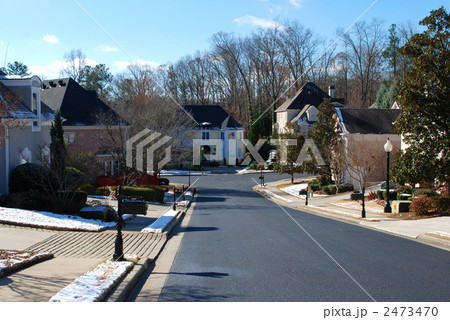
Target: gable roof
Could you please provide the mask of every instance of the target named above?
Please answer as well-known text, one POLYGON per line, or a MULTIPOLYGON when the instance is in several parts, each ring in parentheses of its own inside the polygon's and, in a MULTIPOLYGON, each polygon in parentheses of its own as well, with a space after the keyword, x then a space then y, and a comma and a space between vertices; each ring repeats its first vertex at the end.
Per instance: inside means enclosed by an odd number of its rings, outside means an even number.
POLYGON ((203 123, 210 123, 212 128, 219 128, 223 129, 230 128, 242 128, 242 126, 229 114, 219 105, 186 105, 182 107, 190 113, 196 122, 200 125, 203 123))
POLYGON ((339 108, 335 108, 339 118, 340 125, 344 133, 351 134, 395 134, 395 130, 394 123, 401 111, 393 109, 359 109, 339 108))
POLYGON ((307 104, 313 105, 318 108, 324 99, 331 99, 331 101, 335 101, 343 103, 343 99, 333 99, 326 93, 312 82, 307 82, 301 87, 293 97, 285 101, 280 107, 275 110, 275 112, 279 112, 289 110, 302 110, 307 104))
MULTIPOLYGON (((6 109, 2 110, 0 116, 6 118, 15 119, 34 120, 38 120, 39 118, 35 113, 31 111, 17 95, 0 81, 0 98, 4 104, 6 104, 6 109), (5 97, 8 97, 13 100, 14 107, 8 108, 7 104, 12 101, 5 101, 5 97)), ((41 101, 41 108, 40 121, 51 121, 55 119, 55 112, 43 103, 41 101)))
POLYGON ((90 126, 99 124, 96 118, 97 114, 102 112, 116 116, 115 112, 108 106, 104 102, 99 99, 95 91, 87 90, 82 87, 74 80, 70 78, 61 78, 63 79, 48 80, 43 82, 43 89, 41 93, 41 99, 44 104, 54 110, 61 110, 61 115, 65 120, 63 124, 66 125, 77 126, 90 126))

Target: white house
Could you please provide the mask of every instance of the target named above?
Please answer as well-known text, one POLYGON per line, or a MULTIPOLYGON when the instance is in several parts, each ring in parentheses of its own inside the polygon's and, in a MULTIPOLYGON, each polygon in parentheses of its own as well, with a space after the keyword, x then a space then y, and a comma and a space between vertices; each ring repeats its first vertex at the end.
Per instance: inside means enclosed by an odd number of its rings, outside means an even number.
POLYGON ((276 130, 282 134, 287 123, 292 122, 298 124, 302 132, 307 133, 311 132, 314 123, 317 122, 318 108, 324 99, 330 99, 335 107, 343 107, 344 99, 336 99, 334 86, 329 86, 329 94, 326 93, 312 82, 307 82, 297 91, 295 95, 284 102, 280 107, 275 110, 276 116, 276 130))
MULTIPOLYGON (((197 124, 194 127, 182 129, 186 135, 193 143, 194 159, 195 157, 195 150, 202 150, 202 159, 211 162, 216 162, 227 165, 237 165, 244 159, 244 145, 242 141, 244 137, 244 128, 229 114, 219 105, 187 105, 183 107, 190 114, 197 124)), ((195 165, 195 159, 193 161, 195 165)))
POLYGON ((47 156, 49 151, 48 147, 50 143, 50 130, 51 124, 55 117, 55 113, 47 106, 41 102, 41 90, 42 82, 40 78, 36 76, 10 76, 0 72, 0 118, 1 124, 0 129, 2 138, 0 141, 0 194, 9 192, 8 184, 10 172, 18 165, 28 162, 38 162, 42 160, 42 157, 47 156))

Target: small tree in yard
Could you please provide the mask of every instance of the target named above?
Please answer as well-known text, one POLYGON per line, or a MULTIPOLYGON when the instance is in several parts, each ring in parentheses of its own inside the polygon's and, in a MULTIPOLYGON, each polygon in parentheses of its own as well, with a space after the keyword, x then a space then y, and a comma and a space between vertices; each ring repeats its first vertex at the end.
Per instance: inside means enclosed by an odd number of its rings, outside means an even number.
POLYGON ((291 183, 294 183, 294 173, 302 173, 306 171, 307 165, 306 163, 297 164, 298 157, 305 141, 305 138, 299 133, 299 129, 297 125, 292 123, 288 123, 286 127, 286 131, 279 135, 279 146, 277 152, 277 159, 274 164, 274 168, 279 174, 288 173, 291 177, 291 183))
POLYGON ((55 174, 56 179, 60 182, 59 186, 61 190, 65 189, 64 181, 63 177, 65 176, 66 164, 66 160, 67 154, 66 147, 64 139, 64 133, 62 125, 62 119, 60 109, 56 113, 54 122, 52 124, 50 131, 51 142, 50 145, 50 167, 51 171, 55 174))
POLYGON ((362 218, 366 218, 365 205, 365 200, 364 198, 368 175, 373 168, 377 166, 379 160, 376 154, 373 153, 368 150, 362 150, 362 148, 357 149, 354 144, 347 146, 347 150, 346 165, 348 169, 347 171, 351 178, 355 180, 359 185, 362 195, 363 193, 362 204, 362 218))
POLYGON ((405 143, 409 146, 404 153, 396 158, 395 167, 395 177, 411 184, 418 183, 416 177, 429 181, 436 180, 443 184, 448 194, 450 179, 450 134, 449 130, 450 110, 450 16, 443 7, 432 11, 430 15, 419 23, 428 29, 422 33, 414 35, 411 39, 402 49, 403 54, 413 59, 413 65, 409 70, 399 88, 398 102, 403 106, 401 112, 395 124, 397 132, 403 135, 405 143), (413 171, 409 175, 407 171, 413 171))

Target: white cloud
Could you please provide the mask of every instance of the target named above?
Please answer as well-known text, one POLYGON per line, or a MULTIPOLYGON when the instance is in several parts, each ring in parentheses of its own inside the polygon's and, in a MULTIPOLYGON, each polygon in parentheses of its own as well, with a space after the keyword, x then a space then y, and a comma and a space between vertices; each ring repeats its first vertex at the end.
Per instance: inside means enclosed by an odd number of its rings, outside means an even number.
POLYGON ((250 24, 256 27, 265 28, 274 28, 279 27, 277 28, 283 27, 282 25, 277 22, 273 20, 268 20, 260 18, 255 17, 250 15, 246 15, 246 16, 239 18, 234 19, 234 22, 238 23, 240 25, 246 24, 250 24))
POLYGON ((47 33, 43 38, 44 41, 50 43, 54 44, 59 43, 59 39, 54 35, 52 35, 47 33))
MULTIPOLYGON (((57 60, 47 65, 41 66, 43 65, 32 65, 28 66, 29 69, 32 74, 41 77, 42 80, 60 78, 60 72, 63 68, 67 66, 67 62, 65 61, 57 60)), ((85 59, 86 66, 87 65, 94 66, 98 63, 96 61, 89 59, 85 59)), ((79 61, 75 61, 76 65, 79 61)))
POLYGON ((290 3, 296 7, 298 7, 298 8, 302 6, 302 2, 305 0, 289 0, 289 4, 290 3))
POLYGON ((118 51, 118 48, 116 47, 111 46, 107 45, 100 45, 96 47, 95 50, 100 51, 109 52, 113 52, 118 51))
MULTIPOLYGON (((136 64, 144 66, 149 66, 155 68, 159 66, 160 66, 160 64, 153 61, 148 61, 140 59, 138 59, 133 63, 136 64)), ((114 61, 114 66, 116 66, 119 71, 125 71, 131 63, 128 61, 116 61, 115 63, 114 61)))

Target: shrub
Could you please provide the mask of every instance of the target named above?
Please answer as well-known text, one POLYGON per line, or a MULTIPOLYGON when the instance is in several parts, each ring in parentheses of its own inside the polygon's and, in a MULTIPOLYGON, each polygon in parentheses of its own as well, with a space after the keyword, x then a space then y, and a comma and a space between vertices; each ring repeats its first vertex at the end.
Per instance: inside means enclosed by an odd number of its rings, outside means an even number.
POLYGON ((258 168, 258 163, 255 161, 251 162, 248 166, 248 169, 253 170, 257 170, 258 168))
POLYGON ((89 195, 97 195, 97 190, 99 189, 95 188, 92 184, 84 184, 77 190, 82 191, 83 191, 87 193, 89 195))
POLYGON ((9 181, 9 189, 10 193, 16 193, 32 191, 40 192, 44 191, 43 185, 40 183, 43 179, 42 171, 45 170, 42 166, 36 164, 30 163, 26 163, 16 167, 16 168, 11 171, 9 181))
POLYGON ((331 194, 330 191, 329 186, 324 186, 322 187, 321 188, 321 189, 324 193, 331 194))
MULTIPOLYGON (((395 191, 390 191, 389 194, 389 200, 393 200, 397 198, 397 192, 395 191)), ((383 191, 383 200, 386 200, 387 196, 386 198, 387 194, 386 191, 383 191)))
POLYGON ((409 195, 397 194, 397 195, 396 199, 400 201, 403 200, 407 200, 411 197, 409 195))
POLYGON ((410 205, 410 212, 414 214, 415 215, 429 215, 431 210, 433 207, 433 203, 432 198, 425 195, 419 195, 419 196, 413 199, 410 205))
POLYGON ((424 195, 429 196, 427 197, 432 197, 437 196, 437 193, 434 191, 428 188, 419 188, 421 189, 416 189, 415 194, 415 196, 424 195))
POLYGON ((320 188, 321 187, 326 186, 331 184, 331 177, 328 175, 325 174, 318 176, 317 180, 318 180, 320 188))
POLYGON ((450 214, 450 197, 448 196, 441 196, 443 195, 436 197, 432 198, 434 203, 433 203, 435 208, 437 212, 438 213, 447 215, 450 214))
POLYGON ((394 191, 397 191, 397 193, 402 194, 412 194, 413 190, 414 189, 410 186, 406 185, 400 185, 394 189, 396 190, 394 191))
POLYGON ((381 190, 377 190, 377 198, 380 200, 384 200, 384 192, 381 190))
POLYGON ((87 193, 83 191, 77 191, 68 190, 64 191, 57 192, 53 207, 54 207, 53 212, 59 213, 70 214, 75 214, 79 212, 86 204, 87 198, 87 193))
POLYGON ((122 196, 131 198, 136 197, 141 199, 145 201, 154 202, 163 202, 165 193, 164 189, 158 186, 135 187, 128 187, 124 186, 126 187, 122 187, 122 196))
POLYGON ((321 189, 320 183, 318 179, 314 179, 308 182, 308 186, 310 187, 312 191, 317 191, 321 189))
POLYGON ((345 184, 339 185, 339 192, 347 192, 352 191, 354 190, 354 186, 351 184, 347 183, 345 184))
POLYGON ((66 170, 66 176, 67 182, 66 187, 69 189, 77 189, 84 183, 82 182, 86 182, 85 174, 81 171, 73 167, 67 167, 66 170))
POLYGON ((158 178, 158 185, 169 185, 169 179, 165 178, 158 178))
MULTIPOLYGON (((400 185, 400 184, 396 182, 390 181, 389 184, 389 188, 391 189, 395 189, 399 187, 400 185)), ((381 189, 386 189, 386 181, 383 181, 381 184, 381 189)))

